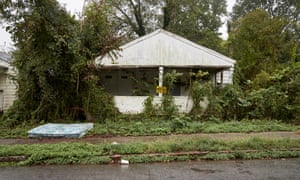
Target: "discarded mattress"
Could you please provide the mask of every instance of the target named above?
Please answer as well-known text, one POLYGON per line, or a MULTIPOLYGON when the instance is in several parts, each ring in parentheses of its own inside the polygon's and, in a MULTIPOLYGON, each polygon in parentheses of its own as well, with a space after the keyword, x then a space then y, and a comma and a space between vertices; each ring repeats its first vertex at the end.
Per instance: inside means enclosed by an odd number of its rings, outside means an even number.
POLYGON ((35 128, 29 131, 28 132, 29 137, 36 137, 40 138, 45 137, 59 137, 64 138, 62 137, 71 138, 78 138, 84 136, 87 132, 89 130, 93 128, 93 123, 64 124, 48 123, 49 124, 42 125, 35 128))

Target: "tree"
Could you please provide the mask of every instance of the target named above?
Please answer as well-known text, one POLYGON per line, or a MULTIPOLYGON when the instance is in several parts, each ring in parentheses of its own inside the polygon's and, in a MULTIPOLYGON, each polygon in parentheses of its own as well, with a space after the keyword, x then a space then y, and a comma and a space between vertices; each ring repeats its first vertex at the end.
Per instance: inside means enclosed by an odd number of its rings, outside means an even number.
POLYGON ((120 33, 125 33, 128 40, 138 37, 140 37, 158 28, 163 28, 180 35, 195 42, 217 50, 220 48, 221 39, 218 36, 217 31, 222 24, 221 17, 226 14, 226 5, 225 0, 206 0, 202 1, 196 0, 165 0, 161 1, 155 0, 139 0, 135 1, 131 0, 107 0, 108 6, 112 7, 110 14, 111 20, 120 33))
POLYGON ((110 9, 110 19, 114 26, 116 31, 117 29, 121 35, 125 33, 127 38, 131 39, 136 37, 140 37, 152 31, 156 28, 157 24, 158 14, 157 15, 159 1, 147 0, 109 0, 105 1, 110 9))
POLYGON ((94 63, 95 59, 100 56, 109 55, 114 57, 117 56, 113 50, 119 50, 120 39, 112 29, 107 17, 108 8, 103 2, 92 1, 92 3, 85 7, 83 14, 84 18, 81 23, 81 30, 80 34, 81 44, 81 55, 83 55, 86 60, 84 63, 76 64, 74 69, 77 73, 77 87, 82 89, 77 89, 80 91, 82 104, 87 120, 98 120, 103 121, 107 118, 111 118, 117 113, 117 109, 114 106, 113 101, 113 97, 109 94, 104 91, 104 89, 99 82, 98 74, 102 72, 100 70, 94 63), (81 85, 80 87, 79 82, 81 85))
POLYGON ((281 63, 292 61, 294 61, 296 56, 297 44, 292 38, 290 31, 286 27, 286 19, 279 17, 273 17, 263 10, 259 10, 259 9, 247 14, 244 18, 240 19, 236 22, 235 27, 232 31, 230 35, 230 40, 232 43, 233 52, 233 56, 237 61, 237 65, 239 66, 241 75, 240 80, 242 85, 248 80, 253 80, 257 74, 263 71, 270 73, 276 69, 279 65, 281 63))
POLYGON ((218 30, 222 26, 221 16, 226 15, 226 2, 223 0, 207 0, 203 1, 195 0, 184 0, 180 1, 174 1, 165 4, 165 9, 170 9, 166 12, 171 12, 163 15, 169 17, 165 19, 169 19, 168 24, 164 23, 164 28, 170 31, 180 35, 184 37, 197 43, 216 50, 221 50, 221 38, 219 37, 218 30))
POLYGON ((44 120, 54 120, 70 118, 78 118, 76 109, 83 109, 84 94, 90 90, 89 82, 86 82, 96 70, 91 61, 94 57, 104 54, 117 46, 115 40, 109 32, 109 26, 106 27, 105 15, 93 16, 91 10, 86 11, 86 18, 84 22, 81 22, 72 17, 54 0, 30 0, 18 1, 6 0, 0 5, 1 19, 9 23, 7 30, 11 33, 17 49, 14 53, 14 65, 18 71, 17 80, 18 85, 17 100, 6 116, 6 120, 19 121, 23 121, 31 119, 44 120), (89 31, 91 36, 86 36, 89 31))
POLYGON ((291 20, 292 21, 299 21, 300 9, 299 10, 300 2, 297 0, 237 0, 236 3, 233 8, 233 12, 231 13, 231 17, 233 21, 234 21, 257 9, 261 9, 266 11, 273 17, 277 16, 286 17, 286 18, 291 20))
POLYGON ((81 22, 81 29, 80 33, 81 43, 81 48, 84 52, 85 57, 90 60, 94 60, 96 57, 107 54, 107 53, 111 53, 110 49, 118 49, 119 44, 121 39, 117 36, 117 32, 113 30, 111 25, 108 19, 108 7, 102 2, 92 1, 89 5, 85 7, 83 14, 83 18, 81 22))
POLYGON ((288 66, 277 70, 270 74, 266 74, 259 77, 262 79, 255 79, 263 83, 259 83, 253 84, 257 87, 251 90, 247 95, 247 99, 251 106, 249 106, 248 111, 249 117, 256 118, 261 118, 276 119, 283 120, 287 122, 292 122, 299 123, 300 121, 300 71, 300 62, 295 62, 288 66))
POLYGON ((3 17, 11 24, 7 29, 11 33, 17 49, 14 53, 14 65, 18 72, 17 78, 18 88, 18 99, 15 104, 16 114, 21 115, 16 118, 27 119, 59 119, 73 107, 77 100, 77 96, 72 89, 76 89, 73 80, 74 73, 72 71, 71 67, 80 60, 79 51, 79 45, 78 41, 76 28, 79 24, 73 18, 68 15, 64 9, 60 7, 56 1, 48 0, 33 1, 6 1, 9 6, 1 8, 3 17))
POLYGON ((288 29, 290 34, 289 35, 292 40, 297 42, 298 44, 298 52, 297 57, 296 57, 299 62, 300 58, 300 45, 299 47, 300 41, 300 1, 296 0, 237 0, 236 3, 233 8, 233 12, 231 14, 231 19, 229 23, 228 22, 229 26, 228 31, 230 32, 234 23, 235 22, 242 18, 249 13, 255 11, 256 9, 260 9, 265 11, 268 12, 271 17, 277 17, 284 18, 286 19, 285 24, 285 29, 288 29))

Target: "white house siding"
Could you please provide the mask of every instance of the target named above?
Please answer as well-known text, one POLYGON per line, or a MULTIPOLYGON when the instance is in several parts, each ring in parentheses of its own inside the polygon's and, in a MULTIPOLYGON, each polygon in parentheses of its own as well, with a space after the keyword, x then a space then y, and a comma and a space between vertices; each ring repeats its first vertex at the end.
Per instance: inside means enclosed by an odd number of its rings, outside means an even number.
POLYGON ((16 88, 16 84, 8 77, 10 75, 5 74, 1 74, 0 77, 0 91, 2 95, 2 96, 0 100, 1 101, 0 104, 1 105, 0 110, 5 111, 12 105, 15 99, 16 88))
POLYGON ((12 105, 14 101, 16 96, 15 97, 17 87, 15 82, 10 78, 15 75, 15 73, 12 67, 9 63, 10 61, 10 57, 7 53, 3 52, 0 52, 0 111, 5 111, 12 105))
MULTIPOLYGON (((148 96, 114 96, 114 101, 115 105, 121 113, 128 114, 135 114, 142 113, 144 109, 144 103, 148 96)), ((178 107, 178 111, 182 113, 189 113, 193 107, 193 103, 191 99, 187 96, 174 96, 174 104, 178 107)), ((157 96, 155 96, 153 100, 153 104, 156 105, 160 105, 162 100, 162 98, 157 96)), ((207 108, 208 102, 206 98, 204 101, 199 104, 205 109, 207 108)))
POLYGON ((216 76, 216 78, 217 84, 221 84, 222 83, 224 85, 232 84, 233 82, 233 75, 234 67, 231 68, 227 70, 221 71, 223 72, 218 72, 216 76), (222 75, 220 74, 223 73, 222 75), (222 79, 223 77, 223 81, 222 79))
POLYGON ((223 71, 223 84, 226 84, 224 85, 228 84, 232 84, 233 82, 233 74, 234 68, 233 67, 228 70, 223 71))

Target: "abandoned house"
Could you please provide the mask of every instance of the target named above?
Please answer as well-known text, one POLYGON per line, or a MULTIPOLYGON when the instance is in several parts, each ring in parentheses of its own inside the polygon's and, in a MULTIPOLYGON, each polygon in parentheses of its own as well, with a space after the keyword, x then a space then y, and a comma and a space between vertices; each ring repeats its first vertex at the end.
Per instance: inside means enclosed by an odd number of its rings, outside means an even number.
POLYGON ((15 82, 12 79, 13 75, 15 74, 12 66, 11 65, 11 56, 7 53, 4 51, 0 51, 0 109, 1 113, 2 113, 8 109, 13 103, 14 99, 15 101, 16 86, 15 82))
POLYGON ((209 72, 210 81, 215 85, 232 84, 232 79, 233 69, 236 61, 215 51, 199 45, 184 38, 164 30, 160 29, 126 44, 120 47, 122 51, 116 52, 120 55, 113 59, 109 56, 96 59, 96 63, 101 65, 100 79, 106 91, 114 95, 115 106, 123 113, 139 113, 143 111, 145 99, 150 95, 154 95, 154 103, 159 103, 163 94, 160 92, 156 92, 157 87, 163 87, 164 84, 163 79, 163 75, 174 70, 182 74, 175 84, 172 93, 175 103, 178 107, 180 112, 189 112, 192 106, 191 100, 189 97, 189 72, 196 72, 200 70, 209 72))

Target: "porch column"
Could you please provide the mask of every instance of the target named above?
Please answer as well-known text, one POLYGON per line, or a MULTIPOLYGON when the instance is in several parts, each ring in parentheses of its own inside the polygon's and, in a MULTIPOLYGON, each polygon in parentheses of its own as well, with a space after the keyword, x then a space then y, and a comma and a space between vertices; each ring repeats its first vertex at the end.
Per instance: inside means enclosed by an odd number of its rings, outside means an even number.
MULTIPOLYGON (((161 65, 159 68, 159 87, 163 87, 163 79, 164 69, 161 65)), ((163 92, 159 92, 159 97, 162 97, 163 94, 161 93, 163 92)))
POLYGON ((223 87, 223 71, 221 71, 221 87, 223 87))

